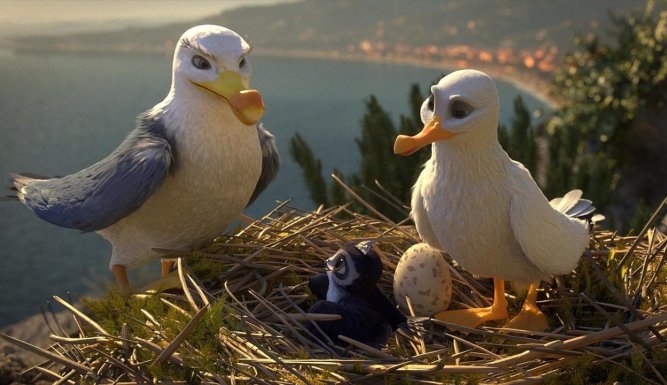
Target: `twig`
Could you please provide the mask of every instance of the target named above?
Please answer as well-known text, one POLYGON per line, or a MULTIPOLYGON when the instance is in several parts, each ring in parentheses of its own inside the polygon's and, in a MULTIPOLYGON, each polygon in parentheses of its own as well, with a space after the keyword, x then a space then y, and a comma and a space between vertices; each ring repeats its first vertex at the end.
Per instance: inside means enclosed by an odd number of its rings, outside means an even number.
POLYGON ((208 303, 198 311, 195 315, 188 323, 184 328, 176 337, 159 355, 153 362, 150 366, 153 367, 159 365, 170 357, 176 350, 185 339, 194 329, 204 317, 209 307, 208 303))
POLYGON ((81 364, 33 345, 2 333, 0 333, 0 337, 6 341, 18 346, 29 351, 74 370, 75 370, 85 376, 89 375, 94 377, 94 372, 89 368, 81 364))
POLYGON ((621 271, 622 266, 624 265, 626 261, 633 253, 636 248, 639 244, 650 227, 653 224, 664 207, 667 206, 667 195, 661 203, 654 212, 641 231, 637 236, 627 252, 625 254, 619 262, 617 266, 617 274, 621 271))

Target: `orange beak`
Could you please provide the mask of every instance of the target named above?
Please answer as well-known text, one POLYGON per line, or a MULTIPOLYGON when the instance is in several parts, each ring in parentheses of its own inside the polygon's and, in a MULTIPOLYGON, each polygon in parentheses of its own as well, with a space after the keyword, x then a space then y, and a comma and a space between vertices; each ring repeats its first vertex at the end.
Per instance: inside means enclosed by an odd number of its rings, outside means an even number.
POLYGON ((265 109, 261 95, 258 90, 251 89, 247 89, 238 73, 231 71, 223 71, 215 81, 194 83, 222 97, 229 103, 237 118, 246 125, 253 125, 258 122, 264 113, 265 109))
POLYGON ((427 145, 439 140, 448 139, 458 134, 443 129, 440 123, 440 119, 436 114, 430 121, 428 121, 421 132, 413 136, 399 135, 396 139, 394 146, 394 153, 403 156, 408 156, 427 145))

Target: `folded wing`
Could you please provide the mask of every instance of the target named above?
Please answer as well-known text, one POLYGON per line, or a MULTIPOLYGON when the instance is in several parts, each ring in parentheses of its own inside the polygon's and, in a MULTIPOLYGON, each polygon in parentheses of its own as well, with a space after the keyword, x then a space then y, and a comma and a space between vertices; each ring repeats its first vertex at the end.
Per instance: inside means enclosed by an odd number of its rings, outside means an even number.
POLYGON ((172 164, 172 148, 164 133, 164 129, 157 120, 146 126, 135 129, 116 150, 106 158, 95 164, 74 174, 58 178, 46 179, 35 179, 28 176, 13 174, 12 178, 19 200, 43 220, 62 227, 73 228, 86 232, 99 230, 109 226, 138 209, 162 183, 167 175, 172 164))
POLYGON ((280 164, 280 158, 277 149, 274 136, 259 123, 257 126, 258 135, 262 152, 262 170, 255 189, 247 205, 248 206, 252 204, 256 199, 276 177, 280 164))
POLYGON ((589 232, 587 222, 567 215, 561 209, 566 212, 574 209, 586 211, 583 207, 576 207, 582 192, 576 190, 550 205, 526 168, 515 161, 511 172, 512 194, 510 212, 511 226, 515 237, 527 258, 546 274, 568 274, 576 265, 589 241, 589 232))

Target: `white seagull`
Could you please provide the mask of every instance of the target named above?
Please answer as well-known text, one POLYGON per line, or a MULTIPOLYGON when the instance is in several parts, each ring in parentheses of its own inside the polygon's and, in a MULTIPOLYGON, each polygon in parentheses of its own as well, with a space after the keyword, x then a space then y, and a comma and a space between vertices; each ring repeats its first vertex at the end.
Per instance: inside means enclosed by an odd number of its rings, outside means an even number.
POLYGON ((587 221, 575 218, 591 214, 594 209, 590 201, 580 199, 582 191, 576 190, 550 203, 522 164, 511 159, 498 143, 497 133, 499 110, 499 98, 494 82, 488 75, 476 70, 461 70, 449 74, 431 88, 431 96, 423 103, 421 112, 424 129, 418 134, 411 137, 401 135, 395 140, 394 153, 407 156, 432 142, 432 157, 426 164, 414 187, 411 204, 413 218, 421 238, 432 247, 445 251, 461 266, 473 274, 494 278, 494 299, 492 307, 447 311, 434 315, 439 320, 475 327, 486 321, 508 318, 507 301, 504 296, 504 279, 531 283, 526 300, 520 313, 506 326, 530 330, 543 330, 549 328, 546 319, 535 303, 540 280, 554 274, 568 274, 576 265, 589 240, 589 226, 587 221))
MULTIPOLYGON (((126 269, 136 267, 160 255, 153 248, 192 249, 214 240, 248 206, 276 175, 279 159, 273 136, 258 123, 264 112, 263 102, 259 91, 249 89, 251 67, 248 57, 250 45, 235 32, 221 26, 201 25, 187 30, 178 41, 174 54, 172 84, 164 100, 139 116, 136 127, 114 151, 104 159, 74 174, 59 178, 42 179, 23 175, 12 175, 16 196, 22 203, 42 219, 53 224, 86 232, 95 231, 111 243, 113 250, 109 265, 122 289, 129 289, 126 269)), ((163 260, 163 276, 169 272, 170 263, 163 260)))

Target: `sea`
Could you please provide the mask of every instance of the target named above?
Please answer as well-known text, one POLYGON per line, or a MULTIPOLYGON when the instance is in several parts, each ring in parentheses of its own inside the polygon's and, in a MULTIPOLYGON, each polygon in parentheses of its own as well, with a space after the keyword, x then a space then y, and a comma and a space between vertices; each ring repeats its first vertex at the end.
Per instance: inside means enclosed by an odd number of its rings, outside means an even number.
MULTIPOLYGON (((7 181, 9 172, 31 172, 42 175, 65 175, 79 170, 101 159, 114 149, 133 127, 137 115, 163 99, 169 89, 171 76, 171 57, 159 55, 56 53, 18 53, 0 50, 0 180, 7 181)), ((283 163, 278 178, 245 213, 252 217, 261 216, 281 201, 290 200, 292 205, 306 209, 315 208, 306 190, 299 167, 291 160, 288 151, 289 139, 298 131, 322 161, 324 174, 329 175, 335 166, 344 173, 355 172, 361 157, 354 139, 359 136, 365 101, 373 94, 397 123, 400 115, 408 113, 408 93, 413 82, 419 84, 423 92, 449 70, 395 64, 265 56, 251 57, 254 73, 252 86, 262 92, 267 109, 262 122, 276 136, 283 163)), ((0 327, 13 323, 38 312, 56 295, 76 301, 82 296, 100 294, 114 282, 108 267, 110 246, 96 234, 61 228, 45 223, 15 201, 0 202, 0 327)), ((501 102, 501 122, 508 125, 512 115, 514 97, 521 95, 529 109, 537 114, 549 108, 539 98, 510 83, 497 81, 501 102)), ((131 280, 139 285, 159 276, 159 263, 155 263, 132 273, 131 280)))

